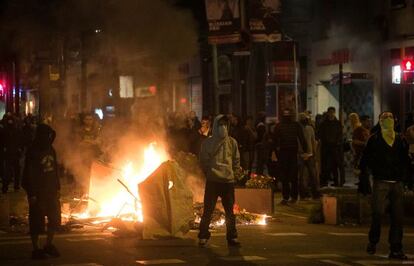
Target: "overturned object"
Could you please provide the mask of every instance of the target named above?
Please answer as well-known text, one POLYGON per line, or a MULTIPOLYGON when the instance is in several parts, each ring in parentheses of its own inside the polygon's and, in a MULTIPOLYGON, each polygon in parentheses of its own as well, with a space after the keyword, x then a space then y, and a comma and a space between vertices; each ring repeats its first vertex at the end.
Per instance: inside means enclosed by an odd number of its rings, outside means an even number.
POLYGON ((153 239, 171 237, 183 237, 190 229, 190 223, 194 220, 193 207, 193 196, 191 191, 185 184, 185 173, 175 161, 166 161, 143 182, 138 185, 139 193, 143 208, 143 239, 153 239))

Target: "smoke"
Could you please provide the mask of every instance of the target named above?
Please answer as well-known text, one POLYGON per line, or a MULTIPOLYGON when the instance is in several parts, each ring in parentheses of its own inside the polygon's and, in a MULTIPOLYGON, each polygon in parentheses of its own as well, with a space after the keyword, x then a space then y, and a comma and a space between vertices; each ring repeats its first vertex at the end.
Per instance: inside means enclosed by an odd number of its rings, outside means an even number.
POLYGON ((382 43, 378 40, 382 37, 377 33, 360 33, 346 26, 337 24, 333 24, 327 31, 327 36, 329 40, 329 45, 335 49, 339 49, 348 48, 351 52, 351 56, 352 64, 353 68, 358 69, 366 69, 367 63, 378 57, 381 48, 379 44, 382 43))
MULTIPOLYGON (((73 32, 88 32, 88 52, 94 52, 88 63, 98 65, 93 71, 102 72, 102 84, 109 88, 107 74, 112 72, 121 75, 133 75, 135 85, 150 85, 157 84, 161 91, 169 88, 168 81, 176 79, 179 64, 188 61, 197 51, 197 25, 189 11, 176 8, 166 1, 158 0, 123 0, 81 1, 65 1, 58 9, 67 22, 61 26, 66 30, 76 36, 73 32), (97 58, 115 58, 116 65, 108 64, 108 60, 103 60, 100 66, 97 58), (76 14, 75 18, 71 13, 76 14)), ((145 98, 137 98, 128 111, 129 115, 125 117, 109 118, 105 120, 101 130, 99 140, 101 153, 99 158, 107 162, 120 166, 127 160, 136 161, 142 160, 142 152, 148 144, 154 142, 166 149, 168 145, 164 120, 166 115, 165 92, 157 91, 158 96, 145 98)), ((55 145, 61 160, 69 171, 73 173, 78 182, 82 183, 89 176, 88 168, 83 167, 85 159, 81 151, 75 144, 81 122, 73 115, 65 120, 55 122, 57 137, 55 145)), ((99 98, 108 93, 103 89, 92 97, 99 98)), ((77 88, 68 88, 69 91, 77 88)))
POLYGON ((192 191, 193 197, 193 202, 197 203, 204 202, 204 196, 205 184, 205 180, 200 176, 188 175, 186 179, 186 184, 188 188, 192 191))

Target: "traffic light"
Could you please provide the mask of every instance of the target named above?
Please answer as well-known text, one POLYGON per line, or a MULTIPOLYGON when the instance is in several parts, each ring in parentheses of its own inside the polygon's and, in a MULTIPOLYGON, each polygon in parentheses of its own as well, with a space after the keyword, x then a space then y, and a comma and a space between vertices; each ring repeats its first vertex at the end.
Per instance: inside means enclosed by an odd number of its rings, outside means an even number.
POLYGON ((414 60, 408 59, 402 61, 401 69, 402 71, 403 83, 408 84, 413 84, 414 82, 414 60))
POLYGON ((409 72, 410 71, 414 71, 414 67, 413 62, 412 60, 403 60, 402 65, 402 70, 405 71, 409 72))
POLYGON ((6 87, 4 83, 4 82, 1 81, 0 84, 0 97, 1 99, 4 95, 6 87))

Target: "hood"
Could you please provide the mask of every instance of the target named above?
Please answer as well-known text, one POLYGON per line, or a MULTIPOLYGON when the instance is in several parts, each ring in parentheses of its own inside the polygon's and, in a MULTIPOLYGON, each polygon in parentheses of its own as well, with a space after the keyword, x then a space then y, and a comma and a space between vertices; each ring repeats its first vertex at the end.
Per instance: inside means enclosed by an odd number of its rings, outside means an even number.
POLYGON ((224 118, 225 118, 225 115, 219 114, 221 115, 217 115, 214 120, 213 123, 212 136, 214 137, 218 137, 220 136, 219 127, 219 121, 224 118))
POLYGON ((53 143, 55 139, 56 135, 55 131, 49 126, 45 124, 42 124, 38 125, 33 143, 36 148, 45 149, 50 147, 53 143))

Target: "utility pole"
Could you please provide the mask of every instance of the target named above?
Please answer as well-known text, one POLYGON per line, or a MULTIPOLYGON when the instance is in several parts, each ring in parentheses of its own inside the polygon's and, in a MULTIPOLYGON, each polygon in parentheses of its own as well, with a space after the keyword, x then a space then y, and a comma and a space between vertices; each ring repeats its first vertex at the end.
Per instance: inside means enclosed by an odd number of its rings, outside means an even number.
POLYGON ((81 81, 80 102, 80 107, 82 112, 84 112, 87 106, 87 65, 86 44, 86 31, 82 31, 81 34, 81 81))
POLYGON ((218 61, 217 44, 213 44, 212 47, 212 52, 213 72, 213 110, 215 114, 218 114, 219 112, 219 80, 218 65, 218 61))
POLYGON ((344 124, 343 118, 344 120, 343 113, 343 65, 341 62, 339 65, 339 111, 339 119, 342 125, 344 124))
POLYGON ((298 119, 299 109, 299 100, 298 83, 298 79, 297 58, 296 43, 297 42, 293 41, 293 51, 294 77, 294 86, 295 102, 296 102, 295 106, 295 110, 296 120, 298 119))
MULTIPOLYGON (((14 113, 18 115, 20 114, 20 81, 19 68, 16 64, 17 60, 18 62, 16 55, 12 64, 12 73, 13 83, 12 92, 14 88, 14 113)), ((13 96, 13 91, 12 94, 13 96)))
MULTIPOLYGON (((59 68, 59 106, 68 108, 70 106, 65 105, 66 82, 66 71, 67 67, 66 56, 65 37, 64 35, 59 38, 58 44, 59 56, 58 60, 59 68)), ((63 115, 64 112, 60 112, 59 115, 63 115)), ((61 111, 63 110, 58 110, 61 111)))

